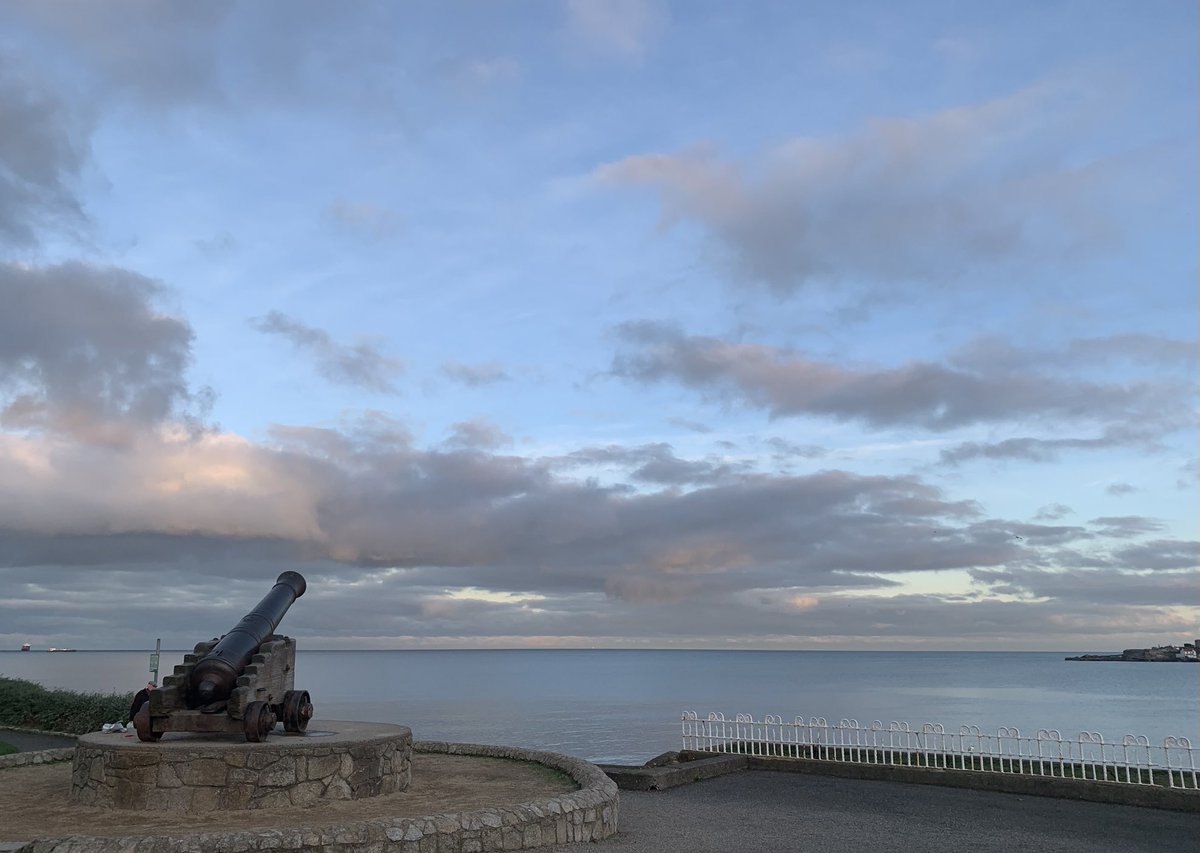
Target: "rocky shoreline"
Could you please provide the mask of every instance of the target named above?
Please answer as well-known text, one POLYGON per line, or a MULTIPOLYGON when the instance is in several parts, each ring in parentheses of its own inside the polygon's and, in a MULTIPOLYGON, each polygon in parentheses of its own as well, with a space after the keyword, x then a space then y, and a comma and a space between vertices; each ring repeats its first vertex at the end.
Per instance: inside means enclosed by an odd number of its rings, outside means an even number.
POLYGON ((1200 648, 1200 639, 1195 643, 1187 643, 1182 646, 1160 646, 1148 648, 1135 648, 1127 649, 1119 654, 1089 654, 1065 657, 1066 661, 1120 661, 1143 662, 1171 662, 1198 663, 1197 648, 1200 648))

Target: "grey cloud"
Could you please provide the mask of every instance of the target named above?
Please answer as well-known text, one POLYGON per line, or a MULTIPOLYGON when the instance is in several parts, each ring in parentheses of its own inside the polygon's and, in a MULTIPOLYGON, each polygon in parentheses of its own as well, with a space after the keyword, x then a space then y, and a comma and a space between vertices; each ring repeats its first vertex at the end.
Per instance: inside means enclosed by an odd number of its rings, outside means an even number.
MULTIPOLYGON (((301 568, 316 597, 290 617, 289 629, 337 639, 348 632, 382 639, 406 636, 691 636, 700 617, 709 636, 999 637, 1109 632, 1148 614, 1121 607, 1115 591, 1103 618, 1066 598, 1048 603, 971 602, 936 595, 857 600, 855 591, 894 589, 897 574, 943 569, 1003 571, 1070 558, 1064 545, 1096 543, 1096 534, 1076 526, 1019 523, 984 517, 976 504, 947 499, 938 489, 913 477, 866 477, 833 470, 799 477, 752 475, 687 491, 631 492, 563 479, 544 461, 492 454, 479 449, 419 449, 401 424, 376 414, 347 429, 277 428, 271 448, 214 433, 159 449, 142 445, 136 454, 93 453, 54 470, 28 464, 38 447, 25 443, 12 459, 0 443, 0 569, 11 600, 27 604, 5 624, 34 625, 30 607, 69 608, 71 629, 92 633, 116 611, 144 619, 172 618, 189 643, 241 615, 223 602, 255 598, 281 568, 301 568), (544 597, 534 608, 446 598, 445 589, 472 586, 544 597), (148 584, 177 591, 165 603, 124 593, 148 584), (176 468, 190 472, 186 481, 171 479, 176 468)), ((1167 539, 1114 553, 1113 570, 1195 564, 1197 543, 1167 539)), ((1138 592, 1141 576, 1127 578, 1132 600, 1165 601, 1173 586, 1138 592)), ((1005 577, 1007 586, 1026 588, 1023 578, 1005 577)))
POLYGON ((598 52, 630 59, 639 59, 661 35, 669 24, 669 11, 662 0, 568 0, 566 7, 568 29, 571 34, 598 52))
POLYGON ((41 229, 64 224, 75 225, 86 220, 83 208, 75 193, 75 185, 88 157, 87 128, 76 114, 46 86, 16 67, 12 57, 0 51, 0 126, 5 130, 0 135, 0 245, 29 246, 37 243, 41 229))
POLYGON ((357 4, 352 8, 336 8, 314 0, 294 0, 247 3, 218 0, 198 4, 120 0, 98 4, 80 0, 18 0, 0 5, 0 29, 13 35, 35 58, 53 57, 41 66, 60 76, 63 91, 71 89, 101 109, 136 108, 146 117, 182 110, 273 110, 298 105, 382 123, 401 134, 418 127, 404 115, 411 102, 422 97, 429 77, 418 69, 426 65, 419 34, 414 34, 405 10, 386 4, 357 4), (410 57, 421 57, 416 67, 405 67, 410 57), (405 85, 414 76, 418 86, 405 85))
POLYGON ((258 331, 283 337, 291 342, 297 349, 309 353, 314 359, 318 372, 331 382, 360 387, 368 390, 385 393, 398 393, 392 379, 404 371, 403 362, 382 353, 376 345, 362 340, 350 345, 336 343, 326 331, 305 324, 278 311, 271 311, 265 316, 253 319, 251 323, 258 331))
MULTIPOLYGON (((49 471, 28 464, 38 446, 21 446, 19 458, 0 452, 0 514, 9 526, 9 564, 39 562, 147 563, 170 534, 205 543, 224 537, 255 559, 264 558, 260 539, 294 543, 295 552, 280 545, 279 555, 334 561, 346 567, 417 568, 495 589, 607 591, 621 597, 662 589, 686 596, 713 590, 804 583, 828 586, 849 574, 882 574, 926 569, 995 565, 1022 554, 1021 546, 976 522, 977 506, 945 499, 938 490, 912 478, 864 477, 833 471, 798 477, 747 476, 684 492, 631 493, 558 478, 546 463, 477 450, 423 450, 413 447, 405 431, 376 417, 355 430, 276 430, 274 450, 213 433, 194 440, 145 443, 133 454, 84 453, 49 471), (69 553, 45 553, 56 537, 81 537, 69 553), (43 538, 12 540, 17 530, 43 538)), ((655 453, 649 462, 674 459, 655 453)), ((679 476, 672 464, 663 476, 679 476)))
POLYGON ((121 443, 129 439, 129 430, 184 415, 187 403, 205 404, 205 393, 191 393, 184 376, 191 358, 192 329, 185 321, 160 313, 153 304, 163 289, 155 282, 123 269, 69 263, 35 269, 8 263, 0 266, 0 363, 0 421, 9 427, 50 429, 100 443, 121 443))
POLYGON ((1001 535, 1009 537, 1018 537, 1040 546, 1057 545, 1094 538, 1094 534, 1083 527, 1072 525, 1055 525, 1014 522, 1000 522, 988 521, 979 524, 980 531, 986 530, 995 535, 1001 535))
POLYGON ((401 231, 402 219, 398 214, 386 207, 369 202, 341 200, 330 205, 325 214, 328 221, 352 234, 374 241, 383 241, 395 236, 401 231))
POLYGON ((1195 488, 1198 480, 1200 480, 1200 458, 1193 457, 1176 468, 1177 473, 1181 475, 1176 481, 1175 485, 1177 489, 1188 489, 1195 488))
POLYGON ((452 435, 448 442, 452 446, 484 450, 492 450, 513 444, 512 438, 492 422, 477 420, 459 422, 452 425, 452 435))
POLYGON ((1034 519, 1038 521, 1044 521, 1057 520, 1065 516, 1074 512, 1072 508, 1064 504, 1056 503, 1042 506, 1036 512, 1034 519))
POLYGON ((694 432, 705 434, 712 432, 712 427, 700 422, 682 418, 672 417, 667 422, 671 425, 694 432))
POLYGON ((520 62, 511 57, 501 56, 491 57, 458 57, 446 59, 437 63, 433 70, 434 75, 460 94, 467 96, 473 96, 489 90, 498 85, 516 80, 521 74, 522 68, 520 62))
POLYGON ((815 281, 833 281, 849 276, 866 276, 888 281, 946 282, 975 265, 1008 262, 1018 258, 1055 259, 1082 246, 1099 248, 1115 227, 1094 201, 1107 182, 1104 168, 1072 169, 1062 165, 1061 148, 1080 131, 1096 100, 1062 86, 1042 84, 996 100, 914 118, 875 119, 857 131, 835 138, 795 138, 745 164, 723 159, 711 149, 699 148, 676 154, 643 154, 603 166, 595 174, 600 183, 647 187, 660 194, 664 221, 697 221, 730 256, 739 275, 784 293, 815 281))
POLYGON ((8 25, 24 31, 26 38, 67 61, 76 63, 95 86, 94 93, 107 96, 114 93, 129 94, 146 103, 158 105, 213 100, 222 96, 216 35, 227 20, 233 4, 224 0, 194 4, 183 4, 120 0, 97 4, 81 0, 18 0, 7 5, 8 25))
MULTIPOLYGON (((385 646, 420 644, 432 638, 473 645, 506 638, 551 636, 617 645, 655 641, 711 643, 711 636, 745 638, 757 645, 796 644, 806 638, 860 643, 875 638, 904 642, 934 641, 961 648, 964 642, 1038 642, 1076 648, 1085 636, 1189 637, 1190 625, 1169 614, 1189 577, 1164 574, 1145 586, 1135 586, 1141 578, 1079 578, 996 573, 986 584, 998 589, 1006 581, 1019 584, 1023 595, 1035 587, 1048 594, 1061 591, 1065 597, 1042 601, 952 600, 936 595, 902 595, 885 598, 855 596, 865 579, 850 577, 844 585, 795 585, 703 590, 675 607, 654 596, 607 597, 601 592, 543 592, 534 602, 501 602, 448 597, 446 579, 386 569, 365 569, 351 576, 344 567, 296 563, 310 583, 307 595, 286 617, 287 633, 304 638, 306 648, 349 645, 385 646), (1077 582, 1083 589, 1068 595, 1077 582)), ((192 563, 188 566, 148 565, 137 573, 110 567, 70 572, 41 568, 32 580, 6 584, 7 595, 0 603, 0 622, 16 637, 35 640, 47 633, 47 614, 53 613, 53 633, 48 642, 137 648, 150 636, 163 636, 167 648, 185 648, 234 624, 283 567, 249 566, 241 576, 213 574, 218 563, 192 563), (117 613, 124 627, 113 624, 117 613)))
POLYGON ((665 326, 645 322, 624 324, 617 330, 627 345, 614 358, 612 374, 638 382, 674 381, 724 399, 768 410, 773 417, 809 415, 860 421, 874 427, 912 425, 934 430, 945 430, 977 423, 1046 419, 1103 422, 1110 420, 1156 422, 1161 411, 1174 409, 1181 393, 1167 386, 1146 382, 1117 385, 1029 374, 995 374, 963 370, 927 362, 913 362, 896 368, 854 369, 812 359, 794 350, 685 334, 665 326))
POLYGON ((1149 365, 1158 368, 1175 366, 1191 370, 1195 367, 1198 342, 1131 333, 1088 338, 1071 339, 1056 348, 1036 347, 1018 347, 1009 341, 994 337, 978 338, 950 355, 950 362, 961 366, 994 371, 1027 371, 1034 367, 1039 371, 1096 366, 1124 362, 1149 365))
POLYGON ((819 446, 795 443, 779 437, 767 438, 764 443, 774 451, 777 459, 784 459, 797 457, 808 459, 818 458, 826 455, 827 451, 819 446))
POLYGON ((1166 526, 1160 521, 1142 516, 1111 516, 1091 519, 1088 524, 1097 528, 1098 535, 1122 538, 1133 537, 1163 530, 1166 526))
POLYGON ((971 573, 976 579, 993 587, 1004 586, 1014 593, 1072 603, 1077 607, 1093 603, 1120 605, 1171 607, 1197 599, 1196 589, 1200 589, 1200 571, 1160 572, 1150 576, 1108 569, 1053 571, 1015 569, 1011 570, 985 570, 971 573))
POLYGON ((222 231, 208 238, 194 240, 194 245, 199 252, 208 257, 216 259, 230 255, 239 248, 239 243, 233 235, 226 231, 222 231))
MULTIPOLYGON (((1192 569, 1200 566, 1200 542, 1187 540, 1167 539, 1159 539, 1123 547, 1113 552, 1113 557, 1125 568, 1137 570, 1159 570, 1192 569)), ((1192 602, 1199 597, 1193 589, 1192 602)))
POLYGON ((953 466, 978 459, 1003 460, 1016 460, 1034 462, 1049 462, 1057 460, 1064 450, 1098 450, 1134 444, 1153 447, 1157 445, 1154 431, 1123 428, 1106 430, 1104 434, 1098 437, 1045 439, 1030 437, 1013 438, 991 443, 983 442, 964 442, 940 452, 940 464, 953 466))
MULTIPOLYGON (((1003 570, 1085 560, 1069 547, 1097 548, 1097 532, 1077 526, 1021 523, 986 517, 972 501, 956 501, 916 477, 862 476, 837 470, 790 477, 740 472, 683 490, 635 491, 569 479, 563 459, 530 459, 471 446, 417 447, 405 426, 377 412, 343 428, 275 427, 268 446, 213 431, 191 438, 146 434, 130 453, 78 447, 64 453, 38 438, 0 436, 0 577, 16 608, 0 603, 6 625, 35 626, 37 608, 69 611, 62 628, 94 637, 113 613, 170 619, 187 643, 206 635, 242 614, 212 603, 255 598, 281 568, 301 568, 315 593, 288 626, 339 642, 351 630, 385 644, 395 637, 630 636, 689 637, 700 617, 709 636, 1007 637, 1029 632, 1044 636, 1092 631, 1099 617, 1068 602, 975 602, 952 596, 903 596, 883 601, 854 598, 859 591, 894 589, 900 574, 946 569, 1003 570), (447 596, 457 586, 540 596, 534 606, 447 596), (148 586, 181 591, 156 611, 148 597, 123 592, 148 586)), ((668 446, 584 448, 579 459, 638 470, 660 461, 669 479, 703 475, 715 461, 679 459, 668 446)), ((1115 551, 1104 565, 1114 571, 1195 562, 1197 543, 1165 539, 1115 551)), ((1115 604, 1104 612, 1110 631, 1140 615, 1115 604)))
POLYGON ((636 481, 670 486, 701 485, 730 481, 748 473, 750 469, 747 464, 708 460, 687 460, 677 457, 669 443, 653 443, 634 447, 612 445, 584 448, 550 461, 557 466, 566 468, 582 465, 612 465, 630 469, 630 477, 636 481))
POLYGON ((1126 482, 1116 482, 1107 486, 1105 490, 1107 494, 1119 497, 1132 494, 1138 491, 1138 488, 1126 482))
POLYGON ((442 374, 453 380, 461 383, 470 387, 480 387, 506 381, 511 378, 502 365, 494 362, 470 365, 454 361, 447 361, 440 366, 442 374))

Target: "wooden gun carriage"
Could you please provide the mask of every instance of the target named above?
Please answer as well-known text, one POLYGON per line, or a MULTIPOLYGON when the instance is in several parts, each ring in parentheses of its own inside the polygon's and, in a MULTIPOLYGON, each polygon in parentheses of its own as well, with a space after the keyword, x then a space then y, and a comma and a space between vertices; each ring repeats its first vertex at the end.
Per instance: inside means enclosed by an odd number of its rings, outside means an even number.
POLYGON ((241 733, 251 742, 263 741, 281 719, 286 733, 304 733, 314 712, 308 692, 294 690, 295 640, 273 633, 292 603, 304 593, 307 584, 299 572, 282 572, 269 594, 224 637, 198 644, 151 695, 134 716, 134 726, 141 741, 157 741, 166 732, 241 733))

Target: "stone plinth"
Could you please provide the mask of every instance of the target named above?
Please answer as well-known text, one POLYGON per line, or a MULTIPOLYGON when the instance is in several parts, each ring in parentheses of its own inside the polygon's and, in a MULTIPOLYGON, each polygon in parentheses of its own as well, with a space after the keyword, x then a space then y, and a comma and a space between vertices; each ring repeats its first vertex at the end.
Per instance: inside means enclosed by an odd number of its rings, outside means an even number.
POLYGON ((309 804, 323 799, 342 800, 367 798, 406 790, 409 784, 412 743, 411 729, 400 725, 312 720, 305 735, 284 734, 281 728, 264 742, 253 743, 218 735, 168 732, 155 744, 108 733, 91 733, 80 738, 75 752, 70 798, 79 804, 119 809, 156 810, 192 813, 226 810, 273 808, 309 804))

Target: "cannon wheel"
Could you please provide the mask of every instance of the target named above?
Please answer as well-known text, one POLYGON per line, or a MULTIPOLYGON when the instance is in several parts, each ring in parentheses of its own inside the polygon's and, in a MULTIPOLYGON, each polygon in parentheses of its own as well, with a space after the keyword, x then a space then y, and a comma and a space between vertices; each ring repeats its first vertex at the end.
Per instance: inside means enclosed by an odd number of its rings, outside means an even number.
POLYGON ((246 708, 244 719, 244 730, 247 741, 252 742, 261 742, 265 740, 276 724, 276 717, 268 704, 261 701, 250 702, 246 708))
POLYGON ((309 721, 313 715, 313 708, 308 691, 298 691, 294 690, 285 692, 282 704, 282 715, 285 731, 292 733, 303 733, 306 729, 309 721))
POLYGON ((162 733, 153 731, 150 713, 150 702, 147 700, 140 706, 133 719, 133 723, 138 736, 139 740, 146 742, 154 742, 162 738, 162 733))

